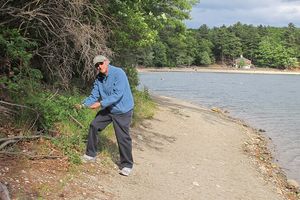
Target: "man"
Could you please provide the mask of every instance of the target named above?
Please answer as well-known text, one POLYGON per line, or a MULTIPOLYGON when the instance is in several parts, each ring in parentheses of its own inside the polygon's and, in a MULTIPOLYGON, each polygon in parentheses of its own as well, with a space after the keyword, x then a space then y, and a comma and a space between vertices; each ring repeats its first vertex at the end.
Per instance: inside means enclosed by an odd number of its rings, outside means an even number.
POLYGON ((121 175, 127 176, 131 173, 133 165, 132 148, 132 141, 129 132, 130 125, 132 117, 134 104, 133 98, 127 77, 124 71, 120 68, 110 65, 110 61, 103 55, 98 55, 92 60, 95 67, 99 72, 93 86, 90 96, 85 99, 82 105, 76 106, 80 108, 87 107, 93 109, 101 107, 95 118, 90 125, 86 150, 85 154, 82 158, 83 162, 95 162, 97 149, 98 137, 98 131, 103 131, 112 121, 119 148, 120 158, 121 175))

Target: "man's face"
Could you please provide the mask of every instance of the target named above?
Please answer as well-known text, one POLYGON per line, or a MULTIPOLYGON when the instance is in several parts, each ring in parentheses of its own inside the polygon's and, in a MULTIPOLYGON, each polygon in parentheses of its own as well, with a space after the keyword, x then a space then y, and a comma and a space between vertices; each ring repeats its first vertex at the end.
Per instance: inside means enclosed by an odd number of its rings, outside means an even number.
POLYGON ((107 75, 108 73, 108 60, 104 60, 106 61, 101 62, 98 67, 97 69, 103 74, 107 75))

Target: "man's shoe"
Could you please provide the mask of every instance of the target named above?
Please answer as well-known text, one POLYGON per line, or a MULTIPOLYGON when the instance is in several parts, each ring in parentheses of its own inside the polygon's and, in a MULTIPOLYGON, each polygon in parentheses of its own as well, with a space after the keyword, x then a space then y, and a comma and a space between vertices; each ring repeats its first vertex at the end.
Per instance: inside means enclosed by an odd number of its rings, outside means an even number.
POLYGON ((96 162, 96 157, 92 157, 85 154, 81 157, 81 161, 84 163, 92 162, 96 162))
POLYGON ((129 176, 132 171, 132 168, 125 167, 123 168, 122 169, 120 172, 121 175, 125 176, 129 176))

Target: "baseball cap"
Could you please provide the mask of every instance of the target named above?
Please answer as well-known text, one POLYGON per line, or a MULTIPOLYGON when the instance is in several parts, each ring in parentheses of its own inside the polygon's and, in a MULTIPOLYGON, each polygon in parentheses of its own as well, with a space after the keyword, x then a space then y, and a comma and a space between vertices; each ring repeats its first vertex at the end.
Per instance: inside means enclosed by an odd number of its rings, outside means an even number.
POLYGON ((94 57, 93 62, 94 65, 100 62, 103 62, 108 59, 104 56, 102 55, 98 55, 94 57))

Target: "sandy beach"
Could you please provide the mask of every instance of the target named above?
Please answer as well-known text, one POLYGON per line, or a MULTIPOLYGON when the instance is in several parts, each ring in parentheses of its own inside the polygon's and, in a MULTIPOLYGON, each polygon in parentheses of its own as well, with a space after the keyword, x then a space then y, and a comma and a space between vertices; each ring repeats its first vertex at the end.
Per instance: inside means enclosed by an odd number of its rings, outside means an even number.
POLYGON ((297 199, 296 194, 287 188, 285 177, 279 167, 272 162, 272 157, 267 148, 267 140, 255 130, 240 121, 227 116, 217 109, 210 110, 185 102, 165 97, 155 97, 158 109, 153 119, 144 121, 140 126, 133 129, 134 151, 135 164, 133 172, 129 177, 120 176, 117 172, 117 167, 104 173, 95 172, 99 165, 107 165, 100 156, 96 164, 86 164, 84 176, 84 184, 79 184, 88 190, 84 198, 70 194, 65 195, 75 199, 104 199, 127 200, 135 199, 148 200, 158 199, 165 200, 181 199, 202 200, 264 200, 297 199))
POLYGON ((252 74, 273 74, 300 75, 300 71, 298 70, 282 70, 267 68, 261 68, 241 69, 233 68, 217 66, 212 66, 214 67, 187 67, 167 68, 166 67, 160 68, 147 68, 139 67, 136 69, 140 72, 197 72, 218 73, 233 73, 252 74))

